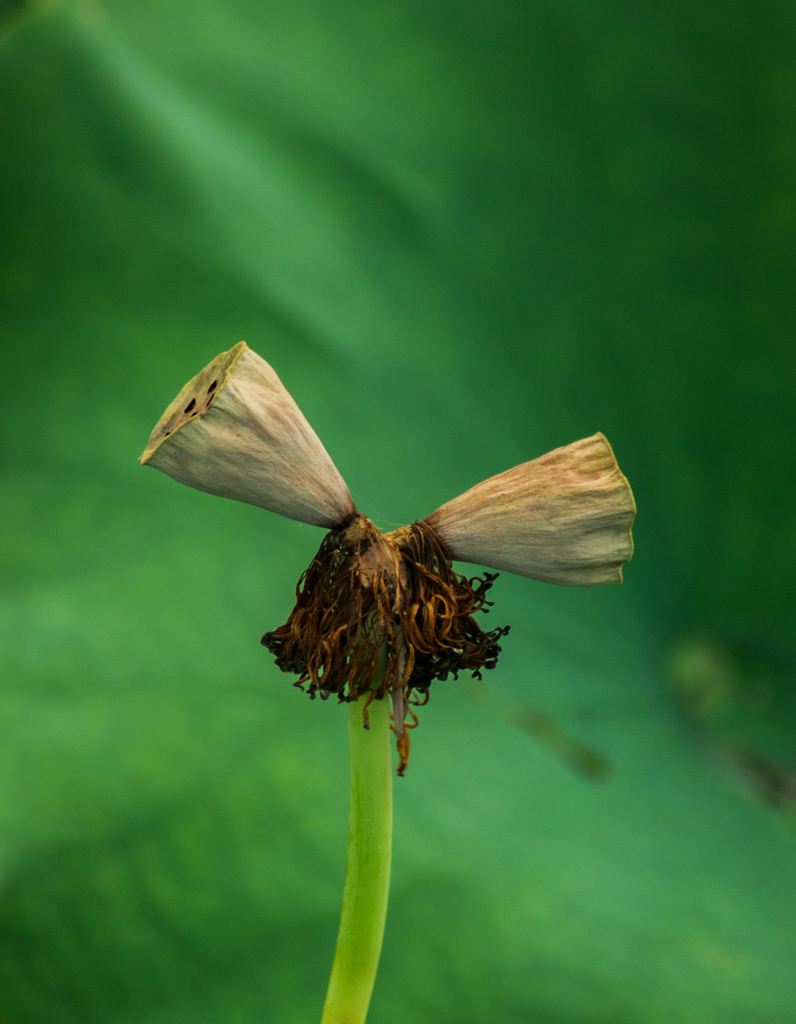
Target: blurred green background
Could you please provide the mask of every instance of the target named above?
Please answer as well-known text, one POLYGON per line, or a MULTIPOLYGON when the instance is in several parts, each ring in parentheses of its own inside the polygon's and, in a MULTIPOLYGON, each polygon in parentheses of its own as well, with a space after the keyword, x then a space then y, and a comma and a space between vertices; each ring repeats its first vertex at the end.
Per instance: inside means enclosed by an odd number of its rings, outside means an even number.
POLYGON ((385 529, 413 521, 485 477, 601 429, 608 436, 639 501, 635 555, 621 588, 570 591, 502 574, 488 625, 513 624, 498 668, 483 681, 437 684, 414 738, 410 773, 396 784, 395 881, 371 1024, 791 1024, 796 1018, 796 769, 796 348, 796 7, 777 0, 664 4, 555 2, 237 0, 106 1, 75 6, 4 4, 0 50, 2 297, 0 696, 0 1013, 5 1024, 298 1024, 319 1019, 337 928, 347 832, 345 713, 294 691, 257 640, 287 617, 295 585, 323 532, 190 490, 135 464, 154 423, 181 386, 217 353, 244 339, 275 367, 331 453, 361 509, 385 529))

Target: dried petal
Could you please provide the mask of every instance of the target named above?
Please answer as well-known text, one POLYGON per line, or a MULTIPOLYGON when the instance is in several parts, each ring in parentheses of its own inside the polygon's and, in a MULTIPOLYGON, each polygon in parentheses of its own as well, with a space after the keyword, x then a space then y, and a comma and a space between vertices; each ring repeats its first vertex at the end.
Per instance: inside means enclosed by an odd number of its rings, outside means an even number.
POLYGON ((446 545, 451 558, 503 570, 558 585, 587 586, 622 582, 621 565, 631 559, 633 549, 631 527, 636 512, 632 491, 617 464, 609 443, 600 432, 592 437, 568 445, 484 481, 436 510, 426 521, 446 545))
POLYGON ((270 365, 242 342, 217 357, 184 387, 157 424, 139 461, 161 470, 178 481, 199 490, 253 504, 295 520, 327 528, 338 527, 357 513, 351 495, 331 458, 270 365))

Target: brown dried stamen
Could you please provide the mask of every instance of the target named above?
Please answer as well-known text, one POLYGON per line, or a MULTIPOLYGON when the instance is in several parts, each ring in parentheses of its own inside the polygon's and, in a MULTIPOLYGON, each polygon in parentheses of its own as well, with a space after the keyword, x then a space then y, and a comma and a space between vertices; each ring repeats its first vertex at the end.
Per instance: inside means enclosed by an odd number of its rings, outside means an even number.
POLYGON ((481 669, 495 667, 500 650, 498 639, 508 631, 508 626, 484 633, 473 617, 474 612, 489 610, 486 595, 496 576, 492 574, 470 580, 454 571, 445 547, 428 524, 421 522, 384 536, 366 517, 358 513, 344 526, 329 532, 298 584, 295 607, 284 625, 264 635, 261 642, 270 650, 281 670, 298 674, 297 686, 325 699, 334 692, 341 702, 352 702, 368 692, 370 701, 391 694, 393 703, 393 727, 398 740, 400 758, 399 775, 405 772, 409 757, 409 740, 406 728, 415 725, 418 717, 407 706, 427 704, 431 682, 468 669, 479 679, 481 669))
MULTIPOLYGON (((281 670, 300 674, 296 685, 302 689, 307 682, 310 696, 337 694, 341 702, 355 700, 373 687, 381 647, 386 644, 389 652, 399 620, 400 556, 366 517, 358 514, 344 527, 330 531, 324 539, 317 554, 299 581, 296 604, 286 624, 264 635, 262 642, 275 656, 281 670)), ((387 671, 373 695, 381 698, 389 688, 391 676, 387 671)))
POLYGON ((492 603, 485 598, 497 575, 489 573, 470 579, 455 572, 445 547, 431 527, 421 521, 387 536, 400 550, 407 566, 407 597, 403 613, 403 631, 406 644, 412 652, 412 667, 408 688, 425 695, 434 677, 445 681, 450 673, 457 679, 459 670, 471 670, 478 679, 481 669, 495 667, 500 650, 497 640, 508 632, 508 626, 485 633, 472 616, 477 611, 487 612, 492 603))

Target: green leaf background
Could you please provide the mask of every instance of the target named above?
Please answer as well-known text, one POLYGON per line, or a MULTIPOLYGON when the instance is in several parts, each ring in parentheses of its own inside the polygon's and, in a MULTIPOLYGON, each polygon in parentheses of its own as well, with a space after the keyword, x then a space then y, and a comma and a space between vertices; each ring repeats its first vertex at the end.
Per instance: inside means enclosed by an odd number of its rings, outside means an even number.
POLYGON ((347 837, 345 714, 295 691, 257 641, 288 614, 296 579, 321 541, 321 531, 180 487, 135 463, 158 416, 187 379, 242 337, 275 367, 335 459, 359 506, 384 529, 415 520, 483 478, 600 429, 608 436, 639 501, 635 555, 621 588, 572 591, 501 575, 490 625, 512 623, 499 667, 483 683, 439 683, 414 735, 412 769, 396 786, 394 881, 383 957, 369 1020, 376 1024, 788 1024, 795 1020, 796 515, 796 288, 796 11, 778 0, 665 4, 550 2, 239 0, 104 2, 72 7, 4 5, 0 54, 2 297, 0 695, 0 1013, 5 1024, 297 1024, 319 1018, 335 938, 347 837))

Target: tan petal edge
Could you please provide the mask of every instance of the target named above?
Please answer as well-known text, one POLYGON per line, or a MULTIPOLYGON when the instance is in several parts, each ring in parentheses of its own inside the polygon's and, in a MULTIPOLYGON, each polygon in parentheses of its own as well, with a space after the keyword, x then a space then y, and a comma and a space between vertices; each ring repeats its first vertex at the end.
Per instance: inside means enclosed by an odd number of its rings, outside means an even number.
POLYGON ((295 520, 331 529, 348 521, 356 512, 350 492, 327 452, 271 366, 243 342, 220 354, 183 388, 159 420, 139 461, 151 466, 196 489, 256 505, 295 520))
POLYGON ((151 434, 146 449, 138 460, 142 465, 146 465, 166 438, 178 430, 195 417, 204 415, 208 413, 219 391, 226 382, 229 371, 238 359, 248 347, 245 341, 241 341, 229 350, 221 353, 184 386, 162 415, 151 434))
POLYGON ((593 586, 622 583, 621 566, 631 559, 633 551, 631 528, 637 510, 630 486, 619 468, 609 442, 600 432, 488 479, 437 509, 426 521, 444 542, 454 560, 469 562, 564 586, 593 586))

